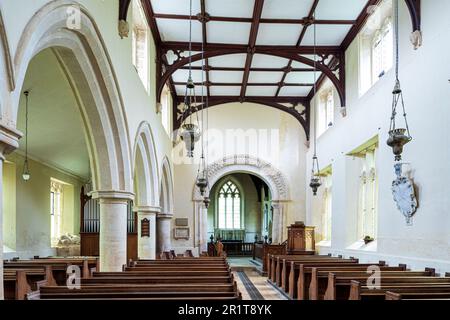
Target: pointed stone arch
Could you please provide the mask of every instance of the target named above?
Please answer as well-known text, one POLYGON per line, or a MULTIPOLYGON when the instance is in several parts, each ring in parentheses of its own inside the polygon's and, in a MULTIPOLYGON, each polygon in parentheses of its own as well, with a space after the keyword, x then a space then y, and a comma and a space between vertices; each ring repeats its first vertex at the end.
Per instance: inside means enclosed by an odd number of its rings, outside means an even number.
POLYGON ((145 121, 140 124, 137 132, 134 145, 133 154, 134 189, 136 193, 137 206, 147 206, 158 207, 160 206, 159 199, 160 190, 159 183, 160 179, 159 178, 158 164, 154 137, 149 123, 145 121))
POLYGON ((14 59, 14 72, 16 76, 15 91, 11 94, 12 112, 12 123, 16 125, 20 98, 23 84, 30 61, 39 53, 45 49, 52 48, 63 69, 74 92, 82 116, 90 159, 93 185, 94 190, 105 191, 114 191, 114 197, 125 198, 132 198, 132 182, 131 151, 127 125, 122 98, 111 60, 99 30, 94 20, 87 10, 77 2, 65 0, 56 0, 48 3, 36 12, 26 26, 20 38, 14 59), (79 14, 79 25, 72 29, 67 26, 69 9, 74 10, 79 14))
POLYGON ((163 160, 161 170, 161 179, 160 198, 161 212, 165 214, 173 214, 174 201, 173 188, 173 181, 172 172, 169 160, 166 156, 163 160))

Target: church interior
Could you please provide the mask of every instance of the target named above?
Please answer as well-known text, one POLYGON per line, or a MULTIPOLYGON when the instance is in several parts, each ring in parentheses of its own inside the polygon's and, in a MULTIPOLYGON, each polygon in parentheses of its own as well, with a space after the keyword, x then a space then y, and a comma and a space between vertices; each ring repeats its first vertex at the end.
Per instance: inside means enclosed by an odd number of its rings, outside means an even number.
POLYGON ((450 187, 443 186, 450 175, 450 107, 450 64, 444 55, 450 48, 450 1, 446 0, 94 0, 1 0, 0 13, 0 300, 111 299, 177 300, 450 300, 450 187), (434 131, 440 138, 430 140, 434 131))

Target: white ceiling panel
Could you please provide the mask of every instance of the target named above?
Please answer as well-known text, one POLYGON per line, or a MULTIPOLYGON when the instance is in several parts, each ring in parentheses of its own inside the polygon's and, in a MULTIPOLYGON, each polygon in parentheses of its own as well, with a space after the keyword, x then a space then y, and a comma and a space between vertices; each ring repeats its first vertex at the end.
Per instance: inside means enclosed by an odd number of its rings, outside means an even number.
MULTIPOLYGON (((187 82, 187 81, 189 74, 189 70, 179 69, 173 74, 173 78, 174 82, 187 82)), ((202 74, 200 70, 192 70, 192 79, 195 83, 199 83, 202 82, 202 74)), ((203 77, 203 81, 206 81, 206 76, 204 72, 203 77)))
POLYGON ((287 24, 268 24, 262 23, 259 27, 257 40, 256 45, 287 45, 294 46, 297 42, 301 33, 302 27, 301 25, 287 24))
POLYGON ((291 66, 293 67, 291 68, 311 68, 311 66, 295 61, 293 61, 291 66))
POLYGON ((240 94, 241 87, 235 86, 212 86, 211 85, 210 90, 211 95, 216 96, 226 95, 227 96, 239 96, 240 94))
MULTIPOLYGON (((351 28, 351 25, 317 25, 317 33, 316 31, 317 39, 317 45, 340 45, 351 28)), ((313 27, 309 27, 306 32, 303 40, 301 45, 314 45, 314 31, 313 27)))
POLYGON ((309 12, 312 8, 313 0, 266 0, 264 3, 262 18, 271 18, 294 19, 301 19, 306 16, 308 16, 309 12))
MULTIPOLYGON (((189 20, 165 19, 156 19, 158 28, 159 29, 162 41, 172 41, 189 42, 189 20)), ((193 42, 202 42, 202 27, 201 23, 196 20, 192 21, 192 38, 193 42)))
POLYGON ((282 72, 269 72, 251 71, 249 75, 249 83, 277 83, 281 81, 283 74, 282 72))
POLYGON ((286 87, 282 87, 280 91, 279 96, 290 96, 303 97, 308 96, 312 88, 310 87, 288 87, 284 86, 286 87))
POLYGON ((278 88, 277 86, 249 86, 247 87, 246 96, 267 96, 271 97, 275 96, 276 92, 278 88))
MULTIPOLYGON (((215 21, 211 21, 207 23, 208 41, 210 43, 217 43, 240 44, 247 44, 249 40, 251 25, 250 23, 225 22, 215 21)), ((201 31, 200 34, 201 37, 201 31)))
POLYGON ((232 55, 227 55, 209 58, 209 65, 215 67, 230 67, 243 68, 245 67, 246 59, 247 55, 245 54, 230 54, 232 55))
MULTIPOLYGON (((190 5, 189 1, 183 0, 151 0, 151 4, 154 12, 157 13, 171 14, 184 15, 190 15, 190 5)), ((201 11, 200 0, 192 0, 192 11, 194 15, 201 11)))
POLYGON ((314 72, 290 72, 286 77, 284 82, 289 83, 309 83, 313 84, 314 83, 314 79, 318 80, 319 76, 320 78, 321 72, 316 72, 316 77, 315 79, 314 77, 314 72))
POLYGON ((316 19, 327 20, 356 20, 359 15, 363 10, 366 4, 367 4, 367 0, 338 0, 340 1, 332 0, 320 0, 316 9, 316 19))
POLYGON ((254 0, 244 0, 246 1, 238 0, 206 0, 206 11, 212 16, 230 17, 251 18, 253 14, 254 6, 254 0))
POLYGON ((255 54, 252 61, 252 67, 255 68, 262 68, 266 67, 279 68, 283 68, 287 66, 289 62, 289 60, 287 59, 269 55, 257 54, 255 54))
POLYGON ((176 87, 175 85, 176 92, 178 96, 183 96, 185 95, 185 91, 186 87, 185 86, 177 85, 176 87))
POLYGON ((243 72, 241 71, 210 71, 209 73, 210 81, 214 83, 214 82, 225 83, 241 83, 243 78, 243 72))

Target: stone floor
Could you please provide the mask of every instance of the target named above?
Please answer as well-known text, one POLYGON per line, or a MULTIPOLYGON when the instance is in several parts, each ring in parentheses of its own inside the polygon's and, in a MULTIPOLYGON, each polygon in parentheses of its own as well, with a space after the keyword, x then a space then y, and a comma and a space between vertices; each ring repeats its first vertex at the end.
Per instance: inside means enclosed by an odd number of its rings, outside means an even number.
POLYGON ((258 265, 252 262, 252 258, 239 258, 229 257, 228 261, 235 277, 238 288, 242 294, 243 300, 286 300, 286 297, 280 293, 280 292, 267 282, 267 278, 260 275, 257 271, 258 265))

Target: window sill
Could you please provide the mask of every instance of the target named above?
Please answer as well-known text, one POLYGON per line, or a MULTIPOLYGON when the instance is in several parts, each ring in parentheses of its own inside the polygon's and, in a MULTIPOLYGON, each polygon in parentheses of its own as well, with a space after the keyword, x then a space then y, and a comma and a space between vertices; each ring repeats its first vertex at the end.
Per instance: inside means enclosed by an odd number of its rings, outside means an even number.
POLYGON ((345 248, 348 250, 375 252, 377 251, 377 240, 375 240, 367 244, 365 244, 363 240, 359 240, 345 248))

